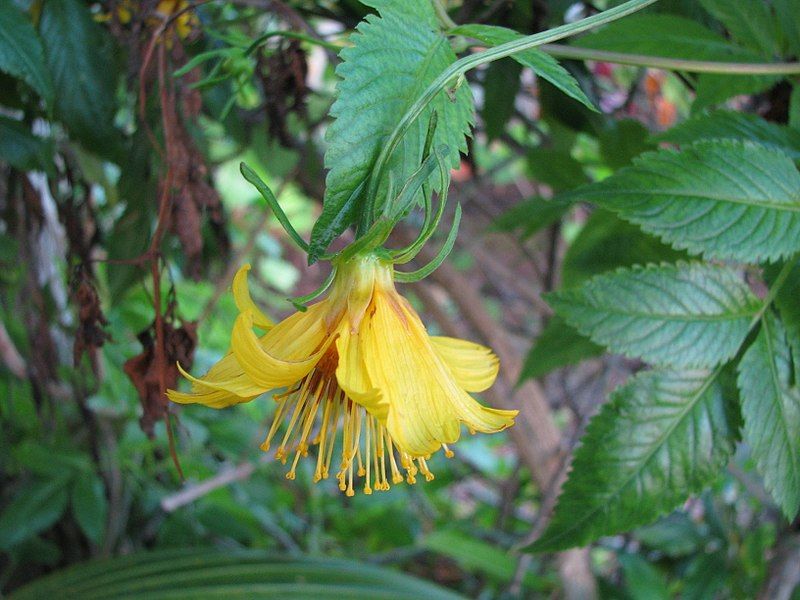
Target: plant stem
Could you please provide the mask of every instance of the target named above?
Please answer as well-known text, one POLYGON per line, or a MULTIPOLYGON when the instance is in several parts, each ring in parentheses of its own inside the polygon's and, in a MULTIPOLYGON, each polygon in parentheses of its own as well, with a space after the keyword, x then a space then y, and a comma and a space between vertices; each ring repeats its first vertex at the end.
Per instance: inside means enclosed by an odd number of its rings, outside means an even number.
POLYGON ((637 11, 658 0, 629 0, 623 4, 574 23, 566 24, 556 28, 512 41, 460 59, 453 63, 432 82, 410 108, 404 114, 383 146, 370 176, 366 197, 369 202, 376 202, 378 186, 389 158, 413 122, 418 118, 433 99, 455 79, 461 77, 468 71, 481 65, 486 64, 525 50, 546 44, 615 20, 637 11))
POLYGON ((607 62, 628 65, 698 73, 711 73, 753 75, 763 75, 768 74, 785 75, 800 74, 800 62, 754 63, 726 62, 679 59, 666 57, 637 54, 631 54, 555 44, 543 44, 539 49, 555 57, 562 58, 607 62))
POLYGON ((764 299, 762 306, 753 318, 750 325, 750 331, 759 322, 774 300, 800 257, 800 255, 794 257, 786 262, 770 287, 768 292, 764 299))
POLYGON ((436 13, 438 19, 444 28, 449 29, 455 28, 457 25, 450 17, 447 11, 443 0, 432 0, 433 7, 436 13))

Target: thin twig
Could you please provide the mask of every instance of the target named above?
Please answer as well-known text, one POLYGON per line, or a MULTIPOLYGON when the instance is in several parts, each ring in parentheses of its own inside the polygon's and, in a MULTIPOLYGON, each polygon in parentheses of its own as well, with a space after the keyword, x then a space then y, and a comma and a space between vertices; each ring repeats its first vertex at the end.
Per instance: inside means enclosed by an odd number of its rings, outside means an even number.
POLYGON ((17 349, 9 335, 5 327, 4 323, 0 320, 0 356, 2 356, 3 361, 12 374, 21 379, 27 378, 27 366, 26 362, 17 349))

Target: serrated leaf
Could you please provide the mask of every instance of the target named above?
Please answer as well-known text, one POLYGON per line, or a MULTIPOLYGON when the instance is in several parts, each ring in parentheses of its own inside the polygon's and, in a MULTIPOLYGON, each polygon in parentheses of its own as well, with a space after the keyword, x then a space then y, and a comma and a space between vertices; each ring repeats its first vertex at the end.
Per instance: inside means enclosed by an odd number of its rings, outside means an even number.
POLYGON ((701 263, 679 263, 675 265, 636 267, 594 277, 578 288, 549 293, 546 300, 561 317, 595 342, 608 347, 611 351, 659 365, 690 368, 714 366, 731 358, 737 353, 749 330, 751 321, 761 304, 734 270, 727 267, 701 263))
MULTIPOLYGON (((582 89, 573 76, 559 64, 557 60, 544 52, 534 49, 529 49, 510 56, 524 66, 530 68, 539 76, 548 81, 565 94, 583 104, 594 112, 598 110, 582 89)), ((471 24, 460 26, 450 31, 451 34, 471 37, 491 47, 519 39, 525 36, 515 31, 502 27, 490 25, 471 24)))
MULTIPOLYGON (((795 373, 795 382, 800 382, 800 303, 798 299, 800 295, 800 263, 795 262, 784 282, 775 296, 774 303, 777 308, 786 331, 787 340, 791 350, 795 373)), ((767 282, 772 286, 782 267, 780 263, 766 268, 764 274, 767 282)))
MULTIPOLYGON (((364 188, 354 197, 353 193, 370 175, 380 150, 404 113, 417 99, 424 89, 456 59, 446 39, 438 30, 432 7, 427 0, 415 0, 399 3, 386 0, 367 0, 366 4, 378 9, 380 16, 370 15, 357 28, 351 39, 353 46, 343 49, 340 54, 343 61, 335 71, 342 78, 337 87, 338 96, 330 111, 335 119, 325 135, 329 145, 325 154, 325 166, 329 169, 322 214, 313 228, 310 245, 310 255, 317 258, 338 235, 353 223, 359 210, 367 200, 363 196, 364 188)), ((433 145, 437 147, 443 144, 452 149, 446 161, 452 169, 460 165, 459 151, 466 152, 466 140, 473 118, 472 99, 468 86, 461 85, 452 99, 443 90, 410 128, 393 154, 388 166, 396 181, 405 181, 420 165, 430 115, 436 110, 438 120, 433 145)), ((378 205, 386 193, 386 182, 379 182, 378 205)))
POLYGON ((744 440, 750 445, 758 466, 767 487, 790 521, 795 517, 800 509, 800 388, 794 380, 793 369, 785 331, 781 322, 769 314, 765 314, 761 321, 761 330, 753 343, 744 354, 738 366, 738 384, 741 394, 741 405, 744 422, 743 433, 744 440))
POLYGON ((16 168, 24 171, 31 170, 40 170, 48 172, 53 171, 52 154, 53 150, 50 141, 33 135, 27 127, 21 123, 0 115, 0 158, 16 168))
POLYGON ((777 22, 767 3, 762 0, 738 0, 734 2, 727 0, 699 0, 703 7, 723 24, 735 40, 747 47, 770 56, 778 54, 777 40, 779 39, 777 22))
POLYGON ((53 99, 53 85, 44 58, 44 54, 40 40, 30 20, 11 2, 2 2, 0 6, 0 70, 21 79, 33 88, 44 100, 46 104, 50 105, 53 99))
POLYGON ((77 0, 61 0, 44 2, 39 26, 48 66, 54 83, 55 93, 54 107, 56 116, 63 122, 71 136, 83 143, 90 150, 112 160, 120 160, 121 135, 113 126, 116 109, 116 77, 119 72, 112 59, 111 39, 98 23, 94 21, 86 4, 77 0))
POLYGON ((554 316, 548 322, 544 329, 537 337, 524 362, 519 379, 520 382, 534 378, 538 378, 558 368, 576 364, 586 359, 601 355, 604 351, 602 346, 598 345, 579 333, 558 316, 554 316))
POLYGON ((774 261, 800 250, 800 176, 791 159, 782 153, 753 143, 728 140, 700 141, 679 151, 668 149, 642 155, 633 164, 601 182, 570 192, 570 198, 595 202, 678 248, 710 258, 748 262, 774 261))
POLYGON ((656 238, 643 232, 636 226, 620 219, 612 212, 597 208, 589 218, 576 238, 570 243, 562 263, 562 283, 565 288, 577 286, 591 277, 619 267, 626 267, 638 264, 672 262, 688 257, 685 253, 669 247, 656 238))
POLYGON ((108 512, 108 502, 106 497, 102 480, 93 473, 89 475, 84 474, 76 478, 73 484, 71 492, 71 504, 74 517, 83 532, 95 545, 101 543, 106 526, 106 519, 108 512))
POLYGON ((6 550, 46 529, 59 519, 63 513, 67 503, 67 478, 61 477, 45 481, 32 483, 22 488, 12 502, 8 505, 0 516, 0 549, 6 550))
MULTIPOLYGON (((693 20, 666 14, 636 14, 614 22, 593 33, 578 39, 573 44, 581 47, 645 55, 694 60, 758 63, 766 62, 760 53, 738 46, 693 20)), ((752 93, 768 88, 781 78, 774 76, 754 76, 703 74, 698 78, 697 95, 693 108, 698 109, 719 102, 737 94, 752 93)))
POLYGON ((719 371, 651 371, 639 373, 612 394, 609 401, 591 421, 573 460, 571 472, 558 502, 553 520, 543 535, 533 546, 534 551, 553 551, 584 544, 600 537, 628 530, 647 523, 673 508, 691 494, 699 491, 718 476, 731 453, 736 432, 735 408, 729 404, 719 379, 719 371))
POLYGON ((796 160, 800 159, 800 132, 790 128, 769 122, 756 115, 725 110, 720 110, 696 116, 654 137, 654 141, 686 145, 705 139, 720 139, 749 140, 784 152, 796 160))

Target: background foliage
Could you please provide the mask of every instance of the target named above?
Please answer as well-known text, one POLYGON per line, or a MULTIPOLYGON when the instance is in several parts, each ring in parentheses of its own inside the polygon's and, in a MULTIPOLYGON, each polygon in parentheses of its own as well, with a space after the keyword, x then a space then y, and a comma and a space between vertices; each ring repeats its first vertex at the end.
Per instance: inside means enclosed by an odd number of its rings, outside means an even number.
MULTIPOLYGON (((240 1, 235 2, 12 0, 0 3, 0 437, 0 568, 1 589, 35 597, 55 588, 98 597, 128 592, 158 596, 243 593, 409 597, 519 597, 592 594, 610 598, 797 598, 800 560, 800 301, 800 107, 796 63, 800 50, 800 3, 796 0, 666 0, 580 37, 523 52, 473 70, 437 93, 385 164, 399 183, 418 168, 433 108, 438 118, 435 145, 449 145, 450 194, 463 208, 462 231, 450 260, 424 282, 405 288, 433 330, 490 344, 504 367, 484 403, 523 410, 518 424, 505 435, 462 439, 455 459, 437 461, 434 482, 348 500, 304 471, 295 482, 256 448, 272 410, 267 398, 224 411, 167 407, 159 390, 177 383, 176 359, 201 373, 225 352, 236 311, 227 289, 239 263, 251 261, 258 299, 276 317, 292 309, 284 298, 313 291, 327 275, 324 263, 308 266, 238 168, 243 161, 269 185, 316 258, 348 241, 367 199, 381 207, 389 178, 358 187, 376 165, 401 116, 456 57, 575 21, 621 2, 370 2, 240 1), (60 571, 91 558, 107 561, 60 571)), ((402 246, 422 224, 413 213, 389 240, 402 246)), ((435 171, 420 196, 442 188, 435 171)))

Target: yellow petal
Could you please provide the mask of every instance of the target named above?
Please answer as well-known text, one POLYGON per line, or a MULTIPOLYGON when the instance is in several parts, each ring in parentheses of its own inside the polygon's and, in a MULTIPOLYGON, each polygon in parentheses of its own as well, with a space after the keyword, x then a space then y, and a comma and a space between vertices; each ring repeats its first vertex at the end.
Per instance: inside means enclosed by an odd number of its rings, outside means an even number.
POLYGON ((472 342, 455 338, 438 336, 431 336, 430 340, 439 356, 447 366, 460 387, 469 392, 480 392, 489 388, 495 381, 499 367, 499 360, 489 348, 472 342))
MULTIPOLYGON (((209 372, 204 378, 196 378, 182 368, 180 364, 177 365, 180 372, 185 378, 192 382, 192 392, 200 394, 214 390, 231 394, 244 398, 251 399, 258 395, 263 393, 270 388, 257 385, 239 368, 239 372, 235 374, 227 371, 223 373, 230 376, 225 379, 219 379, 210 377, 218 363, 209 372)), ((219 369, 215 375, 223 374, 219 369)))
POLYGON ((385 422, 388 411, 388 406, 383 399, 378 389, 373 386, 369 378, 357 334, 353 334, 349 325, 342 328, 336 341, 338 360, 336 375, 339 385, 348 397, 368 410, 372 415, 385 422))
POLYGON ((247 281, 247 274, 251 267, 249 264, 244 264, 237 272, 233 280, 232 289, 236 306, 240 312, 250 311, 253 316, 253 322, 255 326, 265 330, 269 329, 275 324, 272 320, 264 314, 251 298, 247 281))
POLYGON ((422 456, 433 453, 444 443, 453 443, 459 438, 461 421, 473 430, 485 432, 499 431, 512 424, 517 411, 501 411, 484 407, 474 400, 459 386, 451 372, 436 352, 424 327, 413 309, 397 294, 376 292, 373 306, 362 323, 359 334, 363 344, 362 349, 369 378, 380 391, 388 405, 386 428, 399 447, 413 456, 422 456))
POLYGON ((215 390, 202 391, 194 390, 190 393, 185 393, 172 390, 167 390, 167 396, 171 401, 182 404, 188 404, 192 403, 201 404, 212 408, 219 409, 241 403, 248 402, 257 396, 243 397, 223 391, 215 390))
POLYGON ((302 379, 317 363, 327 346, 322 343, 326 341, 325 329, 320 325, 318 314, 310 309, 304 313, 298 312, 278 324, 259 340, 252 331, 253 317, 249 311, 240 314, 233 327, 231 344, 234 356, 246 375, 255 384, 269 389, 288 386, 302 379))

